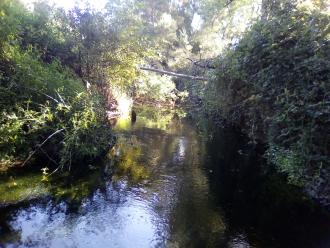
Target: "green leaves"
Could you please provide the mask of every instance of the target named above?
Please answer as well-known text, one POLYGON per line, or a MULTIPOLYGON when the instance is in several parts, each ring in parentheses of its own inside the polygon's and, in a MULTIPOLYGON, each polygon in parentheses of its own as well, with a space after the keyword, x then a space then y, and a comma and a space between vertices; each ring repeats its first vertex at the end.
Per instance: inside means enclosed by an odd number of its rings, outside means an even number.
POLYGON ((111 144, 112 132, 107 126, 107 121, 105 117, 105 109, 100 97, 94 91, 86 93, 83 84, 71 70, 63 64, 66 58, 63 54, 66 50, 68 43, 62 41, 73 36, 58 32, 62 29, 50 22, 53 12, 45 5, 40 5, 33 13, 25 10, 17 1, 0 1, 1 13, 0 17, 6 26, 1 26, 0 43, 0 97, 0 169, 2 170, 17 164, 26 159, 31 151, 36 151, 35 147, 42 143, 50 134, 60 129, 65 129, 64 133, 51 139, 39 150, 29 162, 33 164, 33 159, 43 158, 48 162, 47 166, 54 166, 54 161, 64 168, 86 157, 94 158, 101 153, 111 144), (21 18, 16 16, 22 14, 21 18), (54 50, 56 46, 58 50, 54 50))
MULTIPOLYGON (((215 73, 216 77, 206 93, 207 102, 222 112, 228 119, 244 128, 251 138, 267 144, 268 148, 267 155, 269 162, 275 164, 280 171, 286 173, 290 182, 308 187, 314 184, 318 179, 327 180, 330 174, 329 133, 330 111, 330 87, 330 51, 329 40, 323 32, 327 32, 330 19, 329 15, 323 14, 320 10, 308 11, 293 6, 293 1, 290 6, 285 4, 268 11, 268 19, 262 19, 254 25, 242 38, 235 49, 229 50, 219 61, 221 68, 215 73), (218 91, 211 99, 213 90, 218 91)), ((324 194, 321 187, 317 186, 320 194, 324 194)))

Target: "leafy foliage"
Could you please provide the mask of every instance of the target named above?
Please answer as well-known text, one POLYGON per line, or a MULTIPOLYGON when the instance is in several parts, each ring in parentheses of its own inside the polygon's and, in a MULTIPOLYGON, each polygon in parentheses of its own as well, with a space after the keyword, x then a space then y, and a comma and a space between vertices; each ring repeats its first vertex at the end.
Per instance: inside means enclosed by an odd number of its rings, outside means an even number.
POLYGON ((323 13, 318 9, 311 10, 297 6, 291 1, 283 1, 284 5, 279 4, 271 11, 266 20, 262 19, 254 25, 243 37, 237 46, 230 50, 218 60, 219 66, 214 78, 214 83, 208 85, 208 92, 205 97, 207 106, 218 111, 235 123, 243 127, 254 141, 261 141, 266 140, 269 147, 267 154, 269 161, 275 163, 281 171, 285 172, 292 183, 305 185, 311 190, 314 197, 325 197, 330 172, 329 113, 330 102, 329 93, 330 58, 329 33, 329 15, 323 13))
POLYGON ((98 92, 96 87, 92 88, 87 92, 81 80, 74 74, 76 63, 80 63, 78 59, 73 59, 74 63, 66 63, 67 59, 74 58, 76 54, 81 55, 69 41, 72 37, 73 33, 67 33, 54 22, 55 15, 62 14, 61 18, 68 21, 60 10, 53 11, 45 2, 38 2, 35 6, 34 12, 29 12, 17 1, 0 1, 0 17, 3 24, 0 28, 1 33, 0 46, 0 93, 1 97, 0 106, 0 160, 1 170, 5 170, 9 167, 19 164, 31 163, 36 159, 46 161, 45 166, 64 168, 69 168, 86 158, 95 159, 107 149, 114 141, 111 129, 107 124, 105 104, 105 100, 98 92), (68 57, 62 52, 68 50, 68 57), (30 159, 29 154, 37 154, 30 159), (57 132, 57 136, 51 136, 57 132))

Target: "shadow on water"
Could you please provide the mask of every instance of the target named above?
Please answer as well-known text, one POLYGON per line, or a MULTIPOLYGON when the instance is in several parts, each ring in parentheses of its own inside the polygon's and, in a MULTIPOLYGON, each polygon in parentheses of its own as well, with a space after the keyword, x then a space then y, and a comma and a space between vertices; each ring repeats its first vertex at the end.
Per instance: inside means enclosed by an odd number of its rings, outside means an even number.
POLYGON ((307 247, 323 248, 330 247, 330 215, 305 197, 299 189, 286 183, 285 177, 275 172, 273 168, 266 164, 262 156, 263 148, 249 145, 246 139, 239 131, 232 129, 223 129, 217 131, 207 143, 208 156, 206 166, 213 172, 209 174, 210 182, 210 189, 216 197, 216 204, 222 207, 225 219, 228 224, 226 231, 223 247, 307 247))
POLYGON ((281 176, 263 168, 259 149, 252 149, 241 134, 231 129, 220 130, 210 137, 206 134, 198 133, 193 126, 182 119, 182 112, 149 108, 137 109, 136 121, 133 125, 130 120, 118 120, 115 130, 119 134, 116 146, 109 151, 107 160, 99 167, 84 173, 79 177, 62 176, 48 181, 41 181, 42 174, 34 174, 7 178, 0 183, 0 198, 2 205, 0 216, 0 247, 172 247, 313 247, 324 248, 329 247, 330 231, 329 216, 313 205, 295 188, 286 184, 281 176))

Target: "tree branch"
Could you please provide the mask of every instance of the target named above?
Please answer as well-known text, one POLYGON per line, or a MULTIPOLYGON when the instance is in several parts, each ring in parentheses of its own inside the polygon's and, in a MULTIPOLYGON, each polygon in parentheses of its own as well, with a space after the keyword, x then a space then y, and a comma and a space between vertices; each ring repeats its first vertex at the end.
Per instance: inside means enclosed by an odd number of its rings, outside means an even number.
POLYGON ((195 80, 207 81, 208 79, 204 77, 194 76, 183 74, 167 71, 162 70, 153 68, 144 67, 140 67, 141 70, 152 71, 158 73, 169 75, 171 76, 185 78, 195 80))
POLYGON ((57 134, 65 130, 63 129, 59 129, 61 130, 58 130, 53 133, 49 136, 40 144, 38 144, 36 149, 31 153, 30 154, 27 159, 23 162, 22 167, 26 164, 39 149, 50 139, 57 134))

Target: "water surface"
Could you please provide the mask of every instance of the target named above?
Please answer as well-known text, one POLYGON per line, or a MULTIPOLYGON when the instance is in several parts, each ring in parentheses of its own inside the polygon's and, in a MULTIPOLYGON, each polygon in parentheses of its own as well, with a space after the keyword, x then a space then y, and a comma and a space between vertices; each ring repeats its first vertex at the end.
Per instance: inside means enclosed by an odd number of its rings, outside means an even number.
POLYGON ((42 174, 9 177, 0 184, 0 192, 5 192, 1 198, 2 208, 0 216, 0 247, 204 247, 330 247, 330 226, 329 216, 307 200, 297 189, 284 183, 283 177, 261 168, 263 162, 256 149, 251 147, 240 133, 231 129, 223 129, 212 135, 198 132, 189 122, 181 119, 181 113, 149 109, 138 112, 137 122, 133 125, 127 120, 119 120, 115 129, 118 134, 117 145, 107 153, 108 159, 100 169, 96 168, 78 179, 70 177, 41 183, 42 174))

